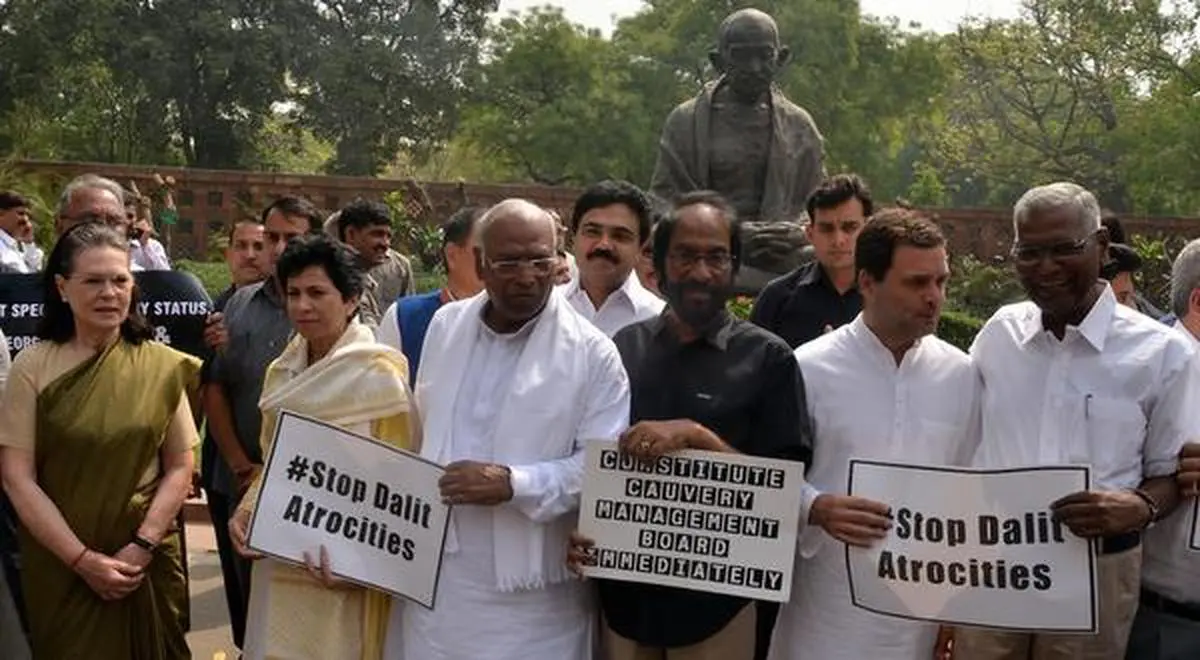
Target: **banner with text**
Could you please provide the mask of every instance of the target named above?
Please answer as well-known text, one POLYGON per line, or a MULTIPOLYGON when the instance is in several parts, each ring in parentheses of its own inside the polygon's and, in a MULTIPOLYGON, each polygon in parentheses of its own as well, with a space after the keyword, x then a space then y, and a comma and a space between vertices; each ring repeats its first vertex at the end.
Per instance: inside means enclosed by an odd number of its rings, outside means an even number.
POLYGON ((583 570, 587 576, 662 585, 778 602, 789 600, 796 545, 803 464, 741 455, 686 450, 646 463, 618 451, 616 443, 596 441, 588 444, 579 526, 581 533, 596 542, 583 570))
POLYGON ((906 618, 1001 629, 1070 632, 1096 632, 1097 620, 1095 557, 1092 545, 1053 520, 1048 506, 1062 496, 1089 489, 1090 475, 1088 467, 1071 466, 997 470, 911 466, 853 459, 850 464, 849 493, 891 506, 893 527, 885 540, 871 549, 845 547, 851 594, 854 605, 874 612, 906 618))
POLYGON ((314 558, 323 544, 327 549, 333 573, 340 578, 414 600, 427 608, 433 609, 450 509, 441 501, 438 483, 444 468, 420 457, 320 421, 282 411, 249 531, 248 546, 257 551, 285 561, 302 564, 305 550, 314 558))
MULTIPOLYGON (((139 291, 140 311, 155 329, 155 339, 186 353, 203 358, 206 353, 203 336, 205 321, 211 308, 211 299, 197 278, 189 273, 178 271, 140 271, 133 274, 139 291)), ((0 274, 0 327, 8 342, 8 349, 13 357, 23 348, 38 342, 37 327, 42 315, 42 276, 38 274, 0 274)))

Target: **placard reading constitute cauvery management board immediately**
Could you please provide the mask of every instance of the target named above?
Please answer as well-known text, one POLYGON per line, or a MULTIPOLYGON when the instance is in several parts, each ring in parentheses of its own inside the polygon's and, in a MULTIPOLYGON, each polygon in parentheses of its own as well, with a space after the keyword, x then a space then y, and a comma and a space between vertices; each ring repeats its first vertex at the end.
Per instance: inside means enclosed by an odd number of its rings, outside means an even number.
POLYGON ((796 545, 803 464, 741 455, 684 450, 646 464, 618 451, 616 442, 588 442, 579 531, 595 543, 583 569, 586 576, 663 585, 779 602, 789 600, 796 545))
POLYGON ((980 470, 902 465, 862 460, 851 460, 849 493, 890 505, 893 525, 886 539, 873 548, 845 548, 853 604, 878 613, 914 619, 1004 629, 1067 632, 1096 632, 1097 622, 1096 559, 1092 545, 1052 519, 1049 505, 1065 495, 1089 489, 1089 468, 1073 466, 996 470, 980 470))
MULTIPOLYGON (((140 310, 154 328, 156 340, 170 345, 177 350, 200 357, 206 353, 203 337, 205 321, 211 309, 211 299, 197 278, 189 273, 178 271, 141 271, 133 273, 138 288, 140 310)), ((0 328, 7 339, 10 355, 15 356, 21 349, 38 342, 37 327, 43 314, 42 279, 41 274, 2 274, 0 278, 0 328)))
POLYGON ((303 564, 305 551, 315 558, 321 545, 327 549, 332 571, 337 577, 411 599, 427 608, 433 609, 450 509, 440 499, 438 481, 445 472, 441 466, 420 457, 320 421, 283 410, 279 420, 250 527, 247 544, 251 549, 287 562, 303 564))

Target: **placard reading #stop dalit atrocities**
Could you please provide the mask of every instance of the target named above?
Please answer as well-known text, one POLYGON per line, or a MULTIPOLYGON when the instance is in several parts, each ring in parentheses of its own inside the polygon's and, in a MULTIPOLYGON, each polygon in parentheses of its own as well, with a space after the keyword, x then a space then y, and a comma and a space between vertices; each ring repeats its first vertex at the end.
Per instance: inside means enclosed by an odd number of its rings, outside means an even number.
POLYGON ((407 598, 433 609, 450 509, 441 501, 438 481, 445 471, 441 466, 418 456, 320 421, 282 410, 262 478, 263 482, 252 518, 247 543, 251 549, 284 561, 303 565, 305 552, 316 558, 322 545, 327 549, 332 571, 339 578, 407 598))
MULTIPOLYGON (((206 352, 203 337, 205 321, 211 309, 211 299, 198 279, 192 274, 179 271, 138 271, 133 274, 139 293, 139 309, 154 329, 155 339, 188 354, 203 357, 206 352)), ((0 278, 0 328, 7 339, 10 355, 14 356, 23 348, 38 342, 37 328, 43 313, 42 278, 41 274, 2 274, 0 278)))
POLYGON ((579 528, 581 533, 596 542, 582 569, 586 576, 662 585, 783 603, 789 599, 796 546, 803 464, 741 455, 685 450, 645 463, 618 451, 616 443, 596 441, 588 444, 579 528))
POLYGON ((1063 496, 1089 489, 1089 468, 1077 466, 990 470, 913 466, 852 459, 849 478, 849 493, 890 505, 893 525, 885 541, 869 549, 847 547, 846 556, 852 602, 869 611, 906 618, 1001 629, 1067 632, 1095 632, 1097 624, 1096 557, 1091 543, 1072 534, 1066 526, 1051 519, 1050 504, 1063 496))

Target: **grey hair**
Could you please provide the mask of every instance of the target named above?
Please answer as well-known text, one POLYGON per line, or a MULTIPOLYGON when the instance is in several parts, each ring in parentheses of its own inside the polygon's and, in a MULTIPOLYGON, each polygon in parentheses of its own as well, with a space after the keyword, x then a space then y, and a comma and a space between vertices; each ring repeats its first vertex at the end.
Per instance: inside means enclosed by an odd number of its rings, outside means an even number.
POLYGON ((1171 277, 1171 300, 1172 310, 1177 318, 1182 319, 1188 314, 1191 295, 1200 285, 1200 239, 1196 239, 1187 244, 1178 255, 1173 263, 1171 277))
POLYGON ((66 185, 60 197, 56 213, 56 217, 62 217, 69 206, 74 195, 81 190, 94 189, 103 190, 112 193, 124 208, 126 201, 126 195, 122 186, 113 180, 91 173, 78 176, 66 185))
POLYGON ((1098 232, 1101 228, 1101 210, 1097 200, 1093 194, 1081 186, 1068 182, 1057 182, 1029 189, 1014 205, 1013 223, 1014 235, 1019 235, 1021 226, 1026 222, 1032 213, 1062 209, 1066 208, 1074 211, 1088 233, 1098 232))
POLYGON ((517 216, 528 218, 544 218, 551 229, 551 233, 557 247, 558 223, 551 212, 527 200, 516 198, 511 198, 502 201, 491 207, 478 219, 475 231, 477 236, 477 245, 481 252, 485 251, 486 237, 497 220, 508 217, 517 216))

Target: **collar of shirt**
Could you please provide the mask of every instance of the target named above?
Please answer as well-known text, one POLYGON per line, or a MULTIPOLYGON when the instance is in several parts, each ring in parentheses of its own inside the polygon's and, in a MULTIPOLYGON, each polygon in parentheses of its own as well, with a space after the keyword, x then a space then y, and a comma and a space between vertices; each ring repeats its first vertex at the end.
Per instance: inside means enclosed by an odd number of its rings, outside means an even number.
POLYGON ((280 308, 284 308, 284 299, 278 285, 278 281, 274 275, 271 275, 259 285, 259 290, 253 293, 254 296, 261 296, 268 300, 272 305, 280 308))
POLYGON ((905 354, 898 366, 892 352, 865 322, 864 316, 860 313, 848 326, 848 333, 864 350, 864 355, 869 355, 882 366, 886 366, 888 370, 894 371, 913 360, 924 339, 919 337, 905 354))
MULTIPOLYGON (((631 310, 635 310, 638 302, 642 300, 644 296, 654 296, 642 286, 635 273, 631 272, 620 287, 611 293, 601 306, 608 303, 608 300, 614 299, 622 303, 631 310)), ((582 286, 582 277, 581 273, 575 273, 563 292, 568 299, 575 300, 581 300, 580 295, 588 304, 592 304, 589 296, 582 286)), ((593 305, 593 309, 598 309, 593 305)))
POLYGON ((1200 348, 1200 338, 1195 335, 1185 326, 1181 320, 1176 320, 1173 326, 1175 329, 1182 333, 1200 348))
POLYGON ((857 290, 856 284, 852 284, 850 288, 845 292, 839 292, 829 277, 824 267, 818 261, 813 261, 809 266, 805 272, 801 273, 800 277, 796 280, 797 286, 823 286, 827 288, 832 292, 840 296, 847 295, 857 290))
POLYGON ((674 331, 670 329, 667 316, 671 309, 667 306, 661 314, 650 321, 652 333, 655 337, 663 338, 680 346, 701 341, 706 342, 719 350, 723 351, 727 349, 735 318, 726 311, 722 311, 719 321, 715 322, 705 331, 701 337, 691 342, 682 342, 674 331))
POLYGON ((538 320, 545 311, 545 307, 534 316, 525 322, 520 328, 513 332, 507 333, 501 333, 496 331, 487 325, 484 318, 491 303, 488 300, 480 309, 478 321, 481 332, 485 337, 500 341, 507 341, 521 339, 530 335, 538 320))
MULTIPOLYGON (((1081 323, 1077 326, 1068 326, 1064 338, 1074 332, 1080 335, 1098 351, 1102 351, 1116 312, 1117 301, 1109 285, 1105 282, 1103 291, 1081 323)), ((1041 309, 1031 305, 1026 315, 1020 322, 1020 342, 1023 347, 1048 332, 1044 328, 1041 309)))
POLYGON ((20 252, 20 243, 6 231, 0 228, 0 246, 5 247, 20 252))

